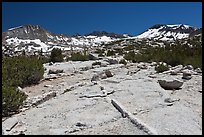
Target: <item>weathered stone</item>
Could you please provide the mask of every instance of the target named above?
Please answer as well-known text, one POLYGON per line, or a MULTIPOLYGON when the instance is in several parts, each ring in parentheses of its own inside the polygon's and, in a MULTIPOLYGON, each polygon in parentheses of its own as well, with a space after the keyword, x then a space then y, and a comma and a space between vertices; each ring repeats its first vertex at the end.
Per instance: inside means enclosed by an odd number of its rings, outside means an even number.
POLYGON ((161 87, 167 90, 178 89, 183 85, 183 82, 176 80, 170 81, 162 80, 158 80, 159 83, 161 87))

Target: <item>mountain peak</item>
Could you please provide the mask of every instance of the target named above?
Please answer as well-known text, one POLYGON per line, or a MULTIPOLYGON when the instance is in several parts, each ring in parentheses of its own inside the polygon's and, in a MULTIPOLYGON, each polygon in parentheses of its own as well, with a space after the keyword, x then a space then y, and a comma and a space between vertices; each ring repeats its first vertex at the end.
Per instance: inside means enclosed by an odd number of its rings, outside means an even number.
POLYGON ((197 30, 197 28, 187 25, 183 24, 182 24, 157 24, 151 27, 143 33, 137 36, 137 38, 146 38, 160 40, 169 40, 173 41, 171 40, 181 39, 189 37, 189 35, 193 32, 197 30))

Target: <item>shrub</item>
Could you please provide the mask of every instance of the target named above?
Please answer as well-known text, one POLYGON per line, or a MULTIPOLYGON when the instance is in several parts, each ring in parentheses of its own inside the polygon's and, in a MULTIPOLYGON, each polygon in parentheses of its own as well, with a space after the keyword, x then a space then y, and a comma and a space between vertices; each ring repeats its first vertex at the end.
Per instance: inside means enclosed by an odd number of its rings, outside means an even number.
POLYGON ((156 72, 159 73, 169 70, 168 66, 167 66, 162 63, 163 64, 159 64, 159 65, 155 67, 156 72))
MULTIPOLYGON (((136 54, 134 54, 134 51, 130 51, 124 55, 124 58, 133 62, 165 62, 169 65, 174 66, 181 64, 181 65, 185 65, 189 64, 193 65, 194 68, 198 67, 202 68, 202 42, 198 42, 200 41, 197 39, 189 39, 187 43, 186 42, 185 40, 179 40, 173 43, 165 42, 162 43, 164 44, 163 46, 153 47, 148 45, 144 43, 141 45, 136 47, 140 51, 136 54)), ((126 51, 131 49, 131 46, 127 47, 126 51)))
POLYGON ((55 63, 56 62, 62 62, 63 61, 63 57, 61 49, 56 48, 52 48, 54 49, 51 51, 50 61, 55 63))
POLYGON ((26 94, 17 90, 16 89, 15 87, 7 86, 8 85, 3 85, 2 88, 2 115, 4 116, 8 116, 13 114, 17 112, 18 112, 19 108, 19 107, 23 105, 23 101, 25 100, 27 96, 25 95, 26 94))
POLYGON ((2 72, 3 70, 2 77, 3 78, 2 80, 11 86, 19 86, 24 87, 29 85, 36 84, 43 78, 44 70, 43 65, 41 60, 39 60, 37 56, 29 56, 31 57, 23 56, 20 56, 16 57, 4 57, 2 61, 2 72))
POLYGON ((121 59, 119 62, 119 64, 123 64, 126 65, 127 63, 125 59, 121 59))
POLYGON ((112 50, 108 50, 107 52, 107 56, 114 56, 115 54, 116 53, 112 50))
POLYGON ((129 60, 135 60, 135 56, 136 56, 134 52, 135 51, 131 51, 129 52, 124 55, 124 59, 129 60))
POLYGON ((6 116, 14 113, 18 111, 19 107, 23 104, 23 102, 26 98, 26 94, 16 90, 17 86, 24 87, 29 85, 38 83, 43 77, 44 71, 43 65, 41 60, 36 56, 18 56, 16 57, 3 57, 2 62, 2 105, 3 107, 2 112, 3 116, 6 116))
POLYGON ((78 52, 77 53, 73 53, 71 54, 71 58, 68 60, 77 61, 85 61, 89 60, 89 57, 86 55, 81 54, 83 53, 78 52))

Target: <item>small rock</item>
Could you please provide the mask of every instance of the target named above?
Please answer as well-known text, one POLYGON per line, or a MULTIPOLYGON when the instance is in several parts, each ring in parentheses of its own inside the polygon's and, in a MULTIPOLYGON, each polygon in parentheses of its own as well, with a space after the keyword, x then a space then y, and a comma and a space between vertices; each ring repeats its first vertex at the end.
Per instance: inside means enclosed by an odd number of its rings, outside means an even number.
POLYGON ((148 77, 152 78, 156 78, 156 75, 149 75, 148 77))
POLYGON ((108 63, 106 62, 101 62, 101 65, 99 66, 103 67, 107 67, 108 63))
POLYGON ((118 64, 118 61, 115 59, 108 59, 108 61, 110 65, 114 64, 118 64))
POLYGON ((172 103, 168 103, 167 106, 172 106, 174 104, 172 103))
POLYGON ((170 98, 166 98, 165 100, 164 98, 164 102, 169 103, 175 102, 170 98))
POLYGON ((82 71, 86 71, 90 69, 90 67, 86 66, 82 67, 79 69, 82 71))
POLYGON ((184 69, 193 70, 194 69, 192 65, 188 65, 184 67, 184 69))
POLYGON ((50 69, 48 72, 48 74, 54 74, 63 73, 63 70, 59 69, 55 70, 54 69, 50 69))
POLYGON ((184 70, 183 72, 183 76, 182 79, 190 80, 192 77, 192 72, 188 70, 184 70))
POLYGON ((86 126, 86 124, 83 124, 79 122, 78 123, 77 121, 76 126, 81 127, 82 126, 86 126))
POLYGON ((149 67, 144 63, 142 62, 138 64, 137 67, 141 69, 147 69, 149 67))
POLYGON ((106 79, 107 77, 108 76, 104 73, 100 75, 101 80, 102 79, 106 79))
POLYGON ((177 75, 179 72, 179 70, 171 70, 170 73, 170 75, 177 75))
POLYGON ((99 65, 95 65, 91 67, 93 68, 93 69, 102 67, 99 65))
POLYGON ((100 80, 99 79, 99 75, 96 74, 95 73, 91 79, 91 82, 96 81, 100 80))
POLYGON ((176 101, 179 101, 181 99, 175 99, 167 98, 163 100, 165 101, 164 102, 168 103, 172 103, 176 101))
POLYGON ((202 70, 200 68, 197 68, 196 67, 195 72, 200 73, 202 73, 202 70))
POLYGON ((54 63, 53 62, 49 62, 49 66, 53 65, 54 63))
POLYGON ((112 71, 106 70, 105 73, 107 77, 113 77, 113 74, 110 72, 112 71))
POLYGON ((44 87, 54 87, 51 85, 44 85, 44 87))
POLYGON ((103 90, 104 90, 104 87, 100 86, 100 89, 103 90))

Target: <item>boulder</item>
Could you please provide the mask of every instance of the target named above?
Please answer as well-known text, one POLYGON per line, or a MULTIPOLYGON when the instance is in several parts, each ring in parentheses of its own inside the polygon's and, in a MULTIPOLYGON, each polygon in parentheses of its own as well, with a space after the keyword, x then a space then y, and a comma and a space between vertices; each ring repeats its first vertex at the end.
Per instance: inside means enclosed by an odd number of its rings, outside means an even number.
POLYGON ((106 70, 105 73, 107 77, 113 77, 113 74, 110 72, 112 71, 106 70))
POLYGON ((159 83, 161 87, 165 89, 166 90, 179 89, 183 84, 183 82, 176 80, 170 81, 162 80, 158 80, 159 83))

